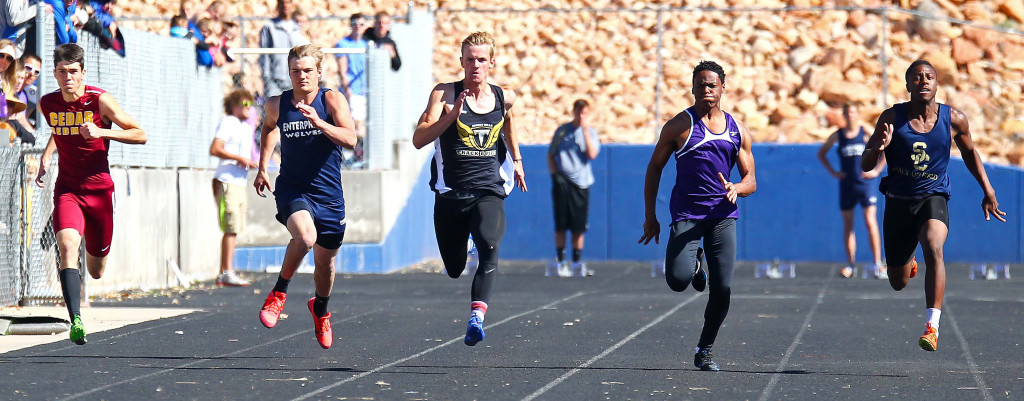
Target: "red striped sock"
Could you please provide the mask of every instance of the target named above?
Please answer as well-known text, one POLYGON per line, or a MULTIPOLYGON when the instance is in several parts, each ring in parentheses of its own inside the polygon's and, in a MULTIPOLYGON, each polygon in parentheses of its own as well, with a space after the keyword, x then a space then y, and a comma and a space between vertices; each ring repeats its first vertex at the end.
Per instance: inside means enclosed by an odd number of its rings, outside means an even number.
POLYGON ((484 320, 484 317, 488 307, 486 303, 481 301, 472 301, 471 304, 471 310, 472 314, 477 315, 480 320, 484 320))

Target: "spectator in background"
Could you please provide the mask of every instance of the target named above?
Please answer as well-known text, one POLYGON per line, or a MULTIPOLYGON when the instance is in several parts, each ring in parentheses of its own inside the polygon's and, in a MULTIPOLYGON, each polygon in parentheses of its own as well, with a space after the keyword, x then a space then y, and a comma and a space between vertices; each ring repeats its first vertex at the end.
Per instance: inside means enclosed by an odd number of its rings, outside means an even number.
POLYGON ((385 49, 389 51, 391 59, 391 67, 393 71, 398 71, 401 66, 401 61, 395 41, 390 36, 391 17, 387 12, 380 11, 375 14, 374 28, 369 29, 366 33, 367 40, 373 41, 376 47, 385 49))
POLYGON ((118 30, 117 25, 111 13, 115 0, 90 0, 88 4, 79 6, 79 11, 84 11, 86 15, 83 19, 77 20, 84 23, 80 26, 82 31, 87 32, 95 36, 98 40, 99 44, 102 49, 112 49, 122 57, 126 55, 123 37, 118 30))
POLYGON ((172 17, 170 21, 170 27, 169 36, 177 38, 191 38, 188 19, 185 15, 179 14, 172 17))
POLYGON ((0 18, 0 38, 9 39, 15 42, 18 53, 23 51, 25 47, 24 39, 28 29, 32 25, 31 21, 36 17, 36 10, 34 6, 30 5, 28 0, 6 0, 0 18))
MULTIPOLYGON (((211 43, 203 38, 202 30, 197 25, 194 30, 189 28, 189 23, 186 15, 180 14, 172 17, 171 22, 170 36, 190 40, 196 47, 197 58, 196 59, 198 65, 210 67, 215 65, 215 60, 210 51, 211 43)), ((209 24, 203 23, 204 27, 209 24)))
POLYGON ((581 261, 585 233, 588 227, 589 188, 595 181, 590 162, 597 157, 600 150, 600 143, 596 130, 590 124, 590 103, 583 99, 578 99, 573 104, 572 112, 573 118, 571 122, 562 125, 556 130, 549 146, 547 160, 552 179, 552 192, 554 211, 557 275, 564 277, 572 275, 580 277, 592 275, 581 261), (572 270, 565 261, 566 232, 572 230, 572 270))
POLYGON ((113 5, 117 0, 90 0, 89 5, 92 10, 92 17, 97 19, 102 25, 107 32, 103 35, 105 36, 109 33, 109 37, 117 37, 118 28, 115 20, 111 12, 113 5))
POLYGON ((292 18, 298 26, 299 36, 295 38, 297 45, 309 44, 310 42, 309 38, 312 37, 309 28, 309 23, 310 19, 307 12, 304 7, 296 6, 295 10, 292 14, 292 18))
POLYGON ((224 18, 227 12, 228 8, 227 4, 221 0, 214 0, 208 5, 206 9, 197 13, 193 17, 193 21, 197 21, 200 19, 207 18, 217 22, 222 22, 222 18, 224 18))
MULTIPOLYGON (((348 98, 352 116, 355 121, 358 131, 362 134, 366 116, 367 100, 366 96, 367 86, 367 78, 365 73, 366 63, 366 53, 357 53, 355 54, 339 54, 337 58, 340 83, 339 90, 348 98)), ((351 34, 343 38, 335 45, 336 48, 355 49, 366 49, 368 43, 364 38, 364 34, 369 27, 366 17, 360 13, 355 13, 350 18, 351 34)))
MULTIPOLYGON (((352 117, 356 125, 356 129, 359 139, 355 148, 351 150, 344 149, 343 153, 347 167, 358 168, 363 160, 364 151, 365 123, 367 116, 367 95, 366 58, 365 52, 355 54, 339 54, 337 58, 340 83, 339 89, 348 99, 352 117)), ((335 48, 367 49, 368 43, 363 36, 370 26, 366 17, 360 13, 355 13, 350 18, 351 34, 343 38, 336 44, 335 48)))
MULTIPOLYGON (((259 43, 260 48, 268 48, 291 49, 304 39, 299 26, 291 19, 295 8, 291 0, 278 0, 276 8, 277 16, 261 29, 259 43)), ((262 71, 262 76, 264 83, 264 91, 263 96, 267 98, 278 95, 285 90, 291 88, 291 79, 289 74, 287 54, 275 54, 261 55, 259 61, 262 71)))
POLYGON ((79 12, 76 0, 42 0, 47 4, 51 6, 53 11, 56 37, 55 44, 58 45, 70 43, 77 43, 78 37, 76 29, 81 27, 86 21, 88 17, 85 12, 79 12))
POLYGON ((847 257, 847 265, 840 270, 840 276, 851 279, 855 272, 856 240, 854 232, 854 210, 857 205, 861 205, 869 238, 869 242, 873 256, 875 278, 888 279, 882 259, 881 243, 876 215, 877 196, 873 188, 872 180, 881 174, 885 167, 884 157, 880 157, 880 162, 871 170, 866 172, 860 171, 861 159, 870 130, 865 128, 859 117, 858 106, 850 104, 843 104, 842 109, 845 125, 829 136, 819 149, 817 157, 828 173, 839 181, 839 203, 843 224, 843 240, 847 257), (840 169, 835 170, 827 158, 827 153, 836 143, 840 169))
POLYGON ((181 0, 178 15, 185 17, 187 30, 195 30, 195 20, 197 19, 200 12, 198 9, 198 0, 181 0))
POLYGON ((247 286, 251 284, 237 275, 233 268, 233 254, 235 247, 237 234, 244 229, 247 206, 246 197, 247 170, 257 166, 252 157, 254 146, 254 128, 245 122, 249 118, 254 99, 251 93, 243 89, 237 89, 227 95, 223 103, 226 116, 220 123, 210 148, 210 154, 221 159, 213 179, 213 193, 218 206, 220 227, 223 232, 221 246, 220 273, 215 284, 223 286, 247 286))
POLYGON ((6 94, 15 94, 18 85, 17 74, 17 59, 15 56, 15 49, 14 44, 11 40, 5 39, 0 39, 0 89, 6 94))
POLYGON ((24 66, 25 75, 22 92, 26 95, 27 113, 27 120, 34 126, 36 117, 35 113, 38 96, 38 88, 35 83, 41 72, 41 61, 39 57, 33 53, 27 52, 23 54, 21 59, 24 66))
POLYGON ((200 35, 197 35, 208 47, 206 51, 211 61, 213 66, 220 67, 224 64, 225 59, 221 49, 221 40, 216 28, 220 28, 218 23, 208 18, 204 18, 196 21, 196 27, 200 35))
MULTIPOLYGON (((27 106, 25 110, 15 111, 10 114, 6 123, 11 131, 12 135, 11 142, 13 143, 14 136, 20 139, 22 143, 31 145, 35 144, 35 137, 32 132, 34 128, 28 121, 26 115, 27 106)), ((21 103, 26 104, 27 97, 23 91, 25 73, 24 66, 19 58, 12 67, 16 72, 16 81, 13 94, 7 96, 17 98, 21 103)))
POLYGON ((240 36, 240 28, 239 24, 232 21, 221 21, 221 32, 220 39, 221 43, 220 48, 225 62, 232 62, 236 61, 229 55, 229 44, 240 36))

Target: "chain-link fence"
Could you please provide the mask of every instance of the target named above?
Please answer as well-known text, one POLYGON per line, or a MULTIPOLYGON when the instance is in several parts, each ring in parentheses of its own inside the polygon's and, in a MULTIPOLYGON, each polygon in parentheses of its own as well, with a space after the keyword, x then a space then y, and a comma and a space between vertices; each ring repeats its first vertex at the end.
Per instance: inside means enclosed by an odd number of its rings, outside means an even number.
MULTIPOLYGON (((221 69, 196 67, 195 47, 189 41, 123 28, 127 56, 122 58, 112 51, 102 49, 97 39, 82 31, 79 42, 86 52, 86 84, 106 89, 147 133, 149 140, 145 146, 126 146, 112 141, 109 156, 111 167, 188 168, 213 168, 217 161, 208 154, 209 145, 222 114, 221 100, 226 90, 241 86, 258 93, 263 88, 242 77, 236 82, 222 84, 221 69)), ((0 195, 6 201, 0 215, 0 305, 61 298, 56 274, 58 258, 51 220, 53 179, 56 175, 56 155, 52 158, 45 186, 39 189, 32 181, 41 151, 49 139, 49 129, 41 117, 37 126, 37 142, 33 148, 8 148, 1 154, 0 195)), ((392 36, 398 43, 405 67, 392 72, 387 51, 370 48, 367 69, 370 81, 365 165, 371 169, 393 169, 393 143, 395 139, 409 138, 432 85, 431 71, 433 16, 426 11, 395 19, 411 23, 393 25, 392 36)), ((37 30, 43 73, 38 81, 39 93, 52 92, 57 86, 50 72, 54 69, 52 58, 55 39, 52 15, 40 15, 37 30)), ((238 63, 228 64, 226 68, 237 68, 259 78, 256 56, 242 56, 238 63)), ((337 89, 336 61, 325 58, 325 85, 337 89)), ((332 23, 339 27, 347 25, 348 16, 317 17, 318 23, 332 23)), ((243 29, 257 29, 267 20, 250 18, 241 20, 243 29)))
POLYGON ((2 147, 0 151, 0 251, 0 305, 10 305, 19 301, 20 273, 16 267, 19 266, 21 249, 20 221, 21 217, 21 197, 19 179, 20 149, 2 147), (2 268, 10 265, 15 269, 2 268))
MULTIPOLYGON (((147 132, 148 142, 145 146, 128 146, 111 141, 109 160, 112 167, 183 168, 213 168, 217 160, 209 155, 208 148, 222 114, 222 90, 220 70, 196 67, 195 48, 188 41, 160 36, 155 34, 122 29, 127 56, 122 57, 111 50, 104 50, 96 38, 81 31, 78 44, 85 49, 86 84, 107 90, 121 106, 147 132)), ((33 183, 40 154, 51 136, 44 115, 37 118, 36 145, 4 148, 0 152, 0 231, 0 305, 48 299, 59 299, 61 295, 56 273, 58 260, 55 237, 51 223, 53 186, 57 170, 56 153, 51 160, 45 186, 40 188, 33 183)), ((55 46, 54 19, 40 8, 37 27, 38 47, 35 52, 41 56, 43 73, 37 81, 39 94, 53 92, 57 86, 51 73, 54 69, 52 56, 55 46)))
MULTIPOLYGON (((397 72, 391 69, 390 57, 387 51, 371 47, 367 49, 366 73, 368 78, 366 131, 360 154, 347 153, 344 168, 353 169, 365 168, 374 170, 394 168, 394 139, 410 139, 433 83, 433 48, 434 16, 430 11, 412 10, 406 15, 394 17, 389 36, 397 43, 402 66, 397 72)), ((332 47, 349 34, 349 15, 334 16, 315 16, 302 28, 307 37, 315 40, 314 44, 324 47, 332 47), (315 25, 316 36, 310 28, 315 25)), ((225 65, 225 71, 235 77, 232 88, 243 88, 253 92, 264 92, 258 55, 240 54, 236 61, 225 65)), ((338 54, 325 57, 322 64, 322 86, 338 90, 341 82, 337 58, 346 56, 338 54)), ((257 32, 271 19, 255 17, 239 17, 231 20, 241 26, 241 47, 254 47, 259 45, 248 40, 247 32, 257 32)))

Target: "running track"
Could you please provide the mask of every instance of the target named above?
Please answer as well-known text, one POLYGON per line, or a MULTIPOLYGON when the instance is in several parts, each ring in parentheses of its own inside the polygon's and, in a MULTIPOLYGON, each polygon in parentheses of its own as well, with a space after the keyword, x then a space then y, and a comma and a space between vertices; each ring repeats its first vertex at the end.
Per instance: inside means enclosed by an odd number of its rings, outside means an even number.
POLYGON ((597 275, 583 279, 545 279, 541 263, 512 262, 502 264, 486 321, 487 339, 473 348, 461 344, 468 312, 469 277, 453 280, 436 273, 338 276, 330 305, 335 336, 334 347, 323 351, 315 342, 305 301, 312 296, 312 276, 299 274, 292 283, 284 318, 274 330, 261 327, 256 314, 276 275, 258 274, 252 287, 190 291, 173 297, 152 297, 115 303, 119 306, 195 307, 203 311, 89 335, 89 345, 75 346, 66 341, 0 354, 3 377, 0 399, 115 400, 306 400, 670 400, 684 399, 777 400, 866 399, 991 400, 1024 399, 1024 282, 1019 278, 1008 281, 969 281, 964 265, 949 266, 938 353, 922 352, 915 342, 923 330, 923 278, 919 276, 903 292, 893 292, 885 281, 838 278, 836 265, 799 265, 796 280, 754 280, 752 264, 740 264, 734 278, 732 309, 720 333, 714 352, 723 372, 699 372, 692 367, 693 349, 700 331, 706 293, 672 293, 662 279, 651 279, 648 263, 592 263, 597 275))

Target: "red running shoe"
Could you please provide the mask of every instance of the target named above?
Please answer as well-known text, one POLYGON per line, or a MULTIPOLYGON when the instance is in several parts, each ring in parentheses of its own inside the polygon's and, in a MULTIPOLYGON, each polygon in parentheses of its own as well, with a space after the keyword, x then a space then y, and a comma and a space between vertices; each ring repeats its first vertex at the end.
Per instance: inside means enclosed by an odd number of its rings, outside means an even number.
POLYGON ((287 297, 286 293, 271 291, 268 295, 263 306, 260 311, 260 320, 263 325, 268 328, 273 328, 277 324, 280 314, 283 309, 287 297))
POLYGON ((918 264, 916 261, 916 257, 912 259, 912 262, 911 269, 909 277, 912 278, 916 276, 918 268, 918 264))
POLYGON ((307 304, 312 316, 313 316, 314 322, 315 335, 318 342, 323 349, 328 349, 331 347, 333 340, 332 330, 330 321, 331 313, 327 313, 322 317, 317 317, 314 311, 313 305, 315 300, 315 297, 309 300, 307 304))

